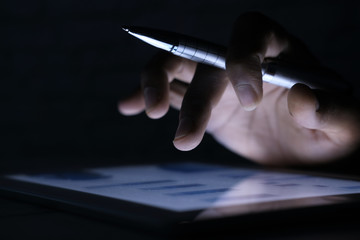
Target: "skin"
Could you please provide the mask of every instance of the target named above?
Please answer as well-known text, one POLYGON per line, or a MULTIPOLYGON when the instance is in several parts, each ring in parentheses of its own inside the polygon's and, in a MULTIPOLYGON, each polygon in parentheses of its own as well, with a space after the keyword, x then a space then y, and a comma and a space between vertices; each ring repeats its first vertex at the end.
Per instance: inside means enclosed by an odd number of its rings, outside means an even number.
POLYGON ((119 111, 125 115, 133 115, 145 111, 150 118, 156 119, 165 115, 170 106, 180 110, 178 127, 174 139, 174 144, 177 149, 187 151, 195 148, 201 141, 205 132, 209 133, 221 144, 238 154, 261 164, 274 165, 298 165, 324 163, 344 157, 359 146, 360 134, 359 114, 355 100, 345 96, 316 91, 304 85, 298 84, 288 89, 262 82, 261 62, 277 59, 299 65, 319 66, 319 64, 302 43, 289 34, 272 20, 258 13, 248 13, 239 17, 234 25, 233 33, 228 49, 226 71, 202 65, 165 53, 160 53, 151 60, 143 72, 139 89, 129 97, 119 102, 119 111))

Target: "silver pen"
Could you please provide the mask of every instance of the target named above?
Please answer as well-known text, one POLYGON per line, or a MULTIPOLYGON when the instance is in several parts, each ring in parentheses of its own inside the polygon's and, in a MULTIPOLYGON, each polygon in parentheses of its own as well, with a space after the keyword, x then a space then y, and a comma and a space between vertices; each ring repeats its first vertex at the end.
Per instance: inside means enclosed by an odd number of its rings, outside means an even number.
MULTIPOLYGON (((197 62, 213 66, 222 69, 226 68, 225 58, 227 49, 223 46, 212 43, 181 34, 160 30, 153 29, 142 27, 136 27, 122 26, 123 30, 135 37, 153 46, 169 52, 175 55, 197 62)), ((295 84, 300 83, 305 84, 311 88, 334 91, 348 91, 349 87, 348 83, 344 82, 339 76, 325 69, 319 68, 313 69, 296 66, 278 62, 262 63, 262 77, 263 81, 283 87, 290 88, 295 84)))

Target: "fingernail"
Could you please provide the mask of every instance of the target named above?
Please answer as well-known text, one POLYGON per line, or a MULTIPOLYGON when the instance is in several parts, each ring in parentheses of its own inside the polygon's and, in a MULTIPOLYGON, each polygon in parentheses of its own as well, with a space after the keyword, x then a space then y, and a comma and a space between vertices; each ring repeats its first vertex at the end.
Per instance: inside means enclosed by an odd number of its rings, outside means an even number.
POLYGON ((237 91, 238 97, 243 108, 247 111, 251 111, 255 109, 257 105, 258 97, 256 93, 251 86, 247 85, 244 85, 239 87, 238 86, 237 91))
POLYGON ((147 87, 144 89, 144 93, 145 105, 147 110, 151 110, 151 108, 152 108, 158 103, 159 99, 159 93, 157 89, 152 87, 147 87))
POLYGON ((189 133, 192 127, 192 123, 193 124, 191 119, 187 117, 183 117, 185 118, 180 119, 178 128, 177 129, 175 136, 174 141, 184 137, 189 133))

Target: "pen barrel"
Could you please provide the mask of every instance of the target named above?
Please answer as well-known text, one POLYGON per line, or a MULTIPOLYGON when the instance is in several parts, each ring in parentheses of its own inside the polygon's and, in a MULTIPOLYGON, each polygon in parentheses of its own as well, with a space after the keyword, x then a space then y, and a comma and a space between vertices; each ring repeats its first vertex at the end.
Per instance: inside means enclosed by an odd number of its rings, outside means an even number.
POLYGON ((224 69, 226 68, 225 57, 226 49, 218 46, 210 44, 206 42, 192 41, 179 41, 179 44, 170 51, 175 55, 197 62, 205 64, 219 68, 224 69))
POLYGON ((301 83, 306 85, 313 89, 319 89, 329 91, 350 91, 350 84, 344 81, 340 76, 333 72, 328 69, 319 67, 311 67, 297 66, 286 64, 274 62, 263 64, 263 81, 271 83, 283 87, 290 88, 297 83, 301 83))
MULTIPOLYGON (((214 44, 210 42, 175 33, 170 32, 139 27, 123 27, 124 30, 135 37, 165 51, 169 51, 175 55, 197 62, 216 67, 222 69, 226 69, 226 55, 227 49, 223 46, 214 44)), ((305 84, 311 88, 332 91, 351 92, 350 84, 346 82, 333 72, 329 71, 328 69, 315 67, 313 68, 295 65, 291 65, 281 62, 271 62, 269 63, 263 63, 262 66, 263 81, 283 87, 287 88, 291 88, 294 84, 299 83, 305 84)))

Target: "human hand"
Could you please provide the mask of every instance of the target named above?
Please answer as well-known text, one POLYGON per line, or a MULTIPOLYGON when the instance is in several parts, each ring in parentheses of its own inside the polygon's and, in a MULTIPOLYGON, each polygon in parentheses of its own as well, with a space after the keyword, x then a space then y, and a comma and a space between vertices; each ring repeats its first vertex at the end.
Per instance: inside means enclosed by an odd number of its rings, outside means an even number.
POLYGON ((180 110, 179 125, 175 135, 174 144, 179 150, 191 150, 200 143, 206 131, 227 148, 239 154, 262 164, 276 164, 289 165, 327 162, 342 157, 357 147, 360 137, 359 111, 352 105, 354 100, 328 93, 318 93, 302 84, 295 85, 291 90, 262 82, 261 63, 275 58, 298 64, 311 65, 319 64, 301 43, 284 31, 281 27, 265 16, 255 13, 250 13, 239 17, 235 25, 233 35, 228 50, 226 71, 216 69, 165 53, 160 53, 151 60, 142 74, 141 86, 137 92, 119 103, 119 111, 127 116, 145 111, 150 118, 161 118, 168 110, 169 104, 180 110))

